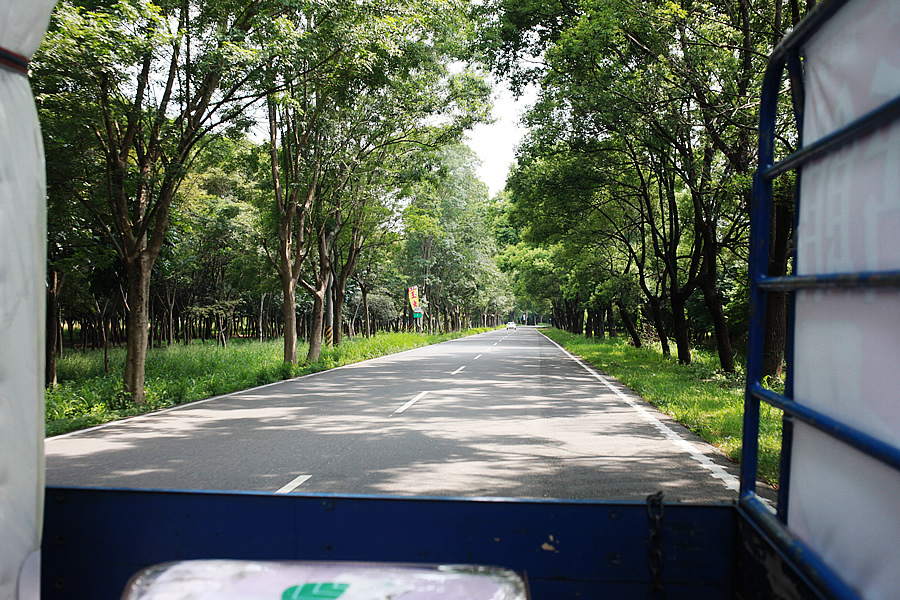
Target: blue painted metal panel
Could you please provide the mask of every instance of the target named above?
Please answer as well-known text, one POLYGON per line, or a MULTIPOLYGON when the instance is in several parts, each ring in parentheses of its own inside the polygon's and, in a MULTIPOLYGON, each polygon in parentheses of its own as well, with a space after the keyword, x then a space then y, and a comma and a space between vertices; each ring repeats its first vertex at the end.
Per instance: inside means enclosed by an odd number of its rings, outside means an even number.
MULTIPOLYGON (((142 568, 159 562, 198 558, 223 558, 268 560, 333 560, 481 564, 506 567, 527 575, 534 598, 597 597, 646 597, 652 583, 647 559, 650 525, 645 504, 565 501, 438 499, 316 495, 285 495, 52 488, 47 490, 43 558, 44 598, 118 598, 129 577, 142 568)), ((664 558, 663 583, 668 598, 718 599, 731 598, 735 508, 729 505, 666 505, 662 528, 664 558)))

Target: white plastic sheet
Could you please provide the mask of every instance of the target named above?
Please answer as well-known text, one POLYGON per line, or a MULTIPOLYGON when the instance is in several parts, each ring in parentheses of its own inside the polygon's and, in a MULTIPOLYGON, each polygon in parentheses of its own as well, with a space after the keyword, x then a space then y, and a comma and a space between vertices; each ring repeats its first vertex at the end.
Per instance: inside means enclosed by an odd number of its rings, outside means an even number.
MULTIPOLYGON (((800 402, 900 448, 900 291, 819 291, 798 293, 797 304, 795 367, 795 397, 800 402)), ((900 473, 806 426, 796 425, 790 486, 789 526, 868 599, 894 599, 900 587, 900 560, 894 548, 900 536, 900 473)), ((812 274, 900 269, 900 124, 895 123, 803 169, 798 237, 797 273, 812 274)), ((855 0, 844 6, 804 49, 807 88, 804 141, 808 144, 847 124, 900 94, 900 3, 893 0, 855 0)))
POLYGON ((421 600, 525 600, 528 596, 526 583, 514 572, 500 568, 459 565, 410 565, 313 561, 309 562, 269 562, 226 560, 190 560, 152 566, 137 574, 131 581, 122 596, 123 600, 255 600, 281 598, 340 598, 344 600, 368 600, 395 598, 413 598, 421 600))
MULTIPOLYGON (((0 599, 37 599, 39 591, 38 568, 43 492, 43 325, 44 321, 46 220, 44 158, 36 111, 28 80, 23 74, 0 67, 0 599)), ((0 0, 0 47, 27 58, 31 56, 41 41, 55 0, 0 0)))

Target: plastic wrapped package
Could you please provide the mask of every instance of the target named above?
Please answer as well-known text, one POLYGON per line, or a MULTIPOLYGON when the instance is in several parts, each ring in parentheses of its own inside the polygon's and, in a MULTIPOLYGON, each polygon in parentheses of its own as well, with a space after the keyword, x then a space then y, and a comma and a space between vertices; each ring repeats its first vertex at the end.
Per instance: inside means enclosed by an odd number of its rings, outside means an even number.
POLYGON ((122 600, 299 600, 305 598, 328 598, 344 600, 527 600, 526 583, 514 572, 500 568, 460 565, 440 566, 334 562, 278 562, 222 560, 195 560, 161 564, 143 570, 133 578, 122 596, 122 600))
POLYGON ((43 492, 43 446, 44 428, 43 395, 46 218, 44 156, 37 116, 24 65, 42 40, 55 0, 0 0, 0 167, 0 533, 0 599, 37 599, 39 595, 39 555, 43 492))

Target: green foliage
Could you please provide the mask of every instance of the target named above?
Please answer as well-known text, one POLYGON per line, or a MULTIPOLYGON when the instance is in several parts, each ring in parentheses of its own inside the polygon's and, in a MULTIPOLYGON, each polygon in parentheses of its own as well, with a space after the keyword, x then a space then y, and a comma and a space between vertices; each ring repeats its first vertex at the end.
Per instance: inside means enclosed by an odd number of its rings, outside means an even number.
MULTIPOLYGON (((687 427, 718 448, 732 460, 739 461, 741 456, 744 389, 744 376, 740 370, 733 374, 722 372, 718 367, 715 355, 698 350, 691 365, 679 365, 675 360, 663 357, 658 349, 650 347, 635 348, 623 340, 610 339, 602 340, 592 339, 550 328, 545 333, 570 351, 622 382, 656 407, 687 427)), ((759 477, 775 486, 778 482, 781 432, 781 411, 764 404, 761 410, 759 453, 759 477)))
POLYGON ((431 316, 468 315, 505 314, 512 309, 513 304, 508 282, 495 261, 497 246, 490 227, 497 214, 488 200, 488 188, 476 177, 475 168, 477 159, 471 149, 463 145, 452 145, 440 149, 423 151, 415 164, 418 168, 406 170, 403 192, 407 202, 402 223, 406 241, 398 270, 404 274, 407 285, 419 285, 420 296, 427 300, 426 312, 431 316))
POLYGON ((560 283, 557 270, 552 261, 552 250, 548 248, 530 246, 521 242, 517 245, 507 247, 497 258, 498 267, 512 279, 513 290, 518 304, 525 309, 540 313, 549 313, 551 300, 560 294, 560 283))
MULTIPOLYGON (((520 227, 522 242, 551 249, 559 283, 550 299, 556 320, 578 328, 581 321, 571 315, 592 307, 587 303, 611 299, 609 281, 621 276, 633 282, 640 296, 627 293, 616 299, 631 307, 638 301, 661 340, 672 339, 683 362, 691 361, 691 345, 715 339, 723 368, 732 370, 733 345, 729 333, 741 342, 746 331, 746 301, 739 274, 747 256, 750 184, 759 86, 766 57, 801 10, 782 11, 780 3, 725 0, 714 2, 635 2, 631 0, 581 0, 577 2, 526 0, 487 0, 476 9, 481 27, 479 47, 495 73, 510 79, 517 90, 526 84, 540 86, 538 100, 523 118, 531 130, 517 151, 518 161, 507 182, 510 222, 520 227)), ((520 266, 515 277, 526 277, 536 269, 520 266)))

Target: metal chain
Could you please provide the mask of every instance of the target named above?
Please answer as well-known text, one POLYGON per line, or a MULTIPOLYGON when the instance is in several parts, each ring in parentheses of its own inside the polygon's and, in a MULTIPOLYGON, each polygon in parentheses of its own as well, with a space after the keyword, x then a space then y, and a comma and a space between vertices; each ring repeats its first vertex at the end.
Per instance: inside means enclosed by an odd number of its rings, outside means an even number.
POLYGON ((650 534, 648 544, 648 557, 651 576, 651 586, 648 597, 652 599, 665 599, 665 592, 661 582, 663 566, 663 542, 661 525, 664 514, 663 497, 663 491, 647 496, 647 511, 650 522, 650 534))

